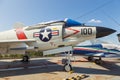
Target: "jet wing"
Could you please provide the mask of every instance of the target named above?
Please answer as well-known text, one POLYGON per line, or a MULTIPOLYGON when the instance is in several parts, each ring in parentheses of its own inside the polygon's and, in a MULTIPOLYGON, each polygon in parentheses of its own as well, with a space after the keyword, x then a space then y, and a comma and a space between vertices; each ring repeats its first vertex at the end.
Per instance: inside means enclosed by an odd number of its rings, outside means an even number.
POLYGON ((22 40, 1 40, 0 43, 14 43, 27 42, 35 42, 37 40, 33 39, 26 39, 22 40))
POLYGON ((36 40, 34 39, 24 39, 22 40, 0 40, 0 53, 3 54, 24 54, 25 52, 25 50, 31 50, 36 48, 37 47, 36 44, 36 40), (16 52, 16 50, 17 50, 17 51, 16 52))

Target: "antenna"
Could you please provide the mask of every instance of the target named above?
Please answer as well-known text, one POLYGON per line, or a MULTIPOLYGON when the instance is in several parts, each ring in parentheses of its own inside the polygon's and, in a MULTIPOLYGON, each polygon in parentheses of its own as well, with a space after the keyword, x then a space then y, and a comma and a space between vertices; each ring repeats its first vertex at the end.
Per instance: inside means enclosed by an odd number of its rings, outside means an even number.
POLYGON ((119 24, 114 18, 109 15, 104 11, 103 12, 104 14, 115 23, 119 26, 120 26, 120 22, 119 24))
MULTIPOLYGON (((112 17, 109 15, 104 11, 103 12, 104 14, 115 23, 120 27, 120 23, 117 22, 119 21, 117 21, 112 17)), ((119 43, 120 41, 120 33, 116 35, 118 36, 118 39, 119 43)))
POLYGON ((114 0, 109 0, 111 1, 108 1, 97 7, 85 13, 80 16, 75 18, 76 19, 78 19, 87 15, 94 12, 107 5, 113 1, 114 0))

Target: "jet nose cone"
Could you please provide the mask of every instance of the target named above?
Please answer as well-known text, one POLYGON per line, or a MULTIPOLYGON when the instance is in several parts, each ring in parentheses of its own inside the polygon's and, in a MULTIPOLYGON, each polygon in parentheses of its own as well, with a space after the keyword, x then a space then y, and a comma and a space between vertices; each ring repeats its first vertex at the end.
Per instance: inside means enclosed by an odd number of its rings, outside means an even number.
POLYGON ((97 35, 96 33, 96 38, 98 38, 106 36, 111 34, 117 31, 109 28, 101 27, 96 27, 97 35))

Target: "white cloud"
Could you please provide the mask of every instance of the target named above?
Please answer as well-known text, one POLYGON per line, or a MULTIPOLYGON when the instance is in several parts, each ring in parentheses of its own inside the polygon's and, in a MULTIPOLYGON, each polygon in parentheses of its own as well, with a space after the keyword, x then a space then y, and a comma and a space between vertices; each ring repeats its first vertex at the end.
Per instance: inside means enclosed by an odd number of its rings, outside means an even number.
POLYGON ((87 22, 91 23, 102 23, 102 21, 100 20, 92 19, 87 22))

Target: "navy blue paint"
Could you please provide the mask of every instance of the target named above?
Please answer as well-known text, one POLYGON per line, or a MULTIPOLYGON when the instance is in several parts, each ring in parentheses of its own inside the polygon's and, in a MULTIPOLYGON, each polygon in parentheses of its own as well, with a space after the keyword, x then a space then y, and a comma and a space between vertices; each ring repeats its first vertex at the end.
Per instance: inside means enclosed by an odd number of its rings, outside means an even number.
POLYGON ((65 23, 65 26, 69 27, 72 26, 81 26, 82 24, 76 21, 71 19, 67 19, 65 23))
POLYGON ((84 48, 82 49, 84 50, 76 50, 74 49, 73 53, 76 54, 90 56, 94 56, 92 55, 97 54, 102 53, 98 51, 100 50, 106 50, 108 52, 101 52, 105 54, 100 56, 102 57, 106 57, 104 56, 111 54, 116 54, 118 52, 120 52, 120 51, 114 49, 110 49, 104 48, 103 47, 101 44, 98 44, 94 45, 89 45, 81 46, 77 46, 78 49, 79 47, 82 48, 84 48), (116 53, 112 53, 111 51, 116 51, 116 53), (89 48, 86 50, 83 49, 85 48, 89 48), (96 48, 96 50, 95 51, 92 49, 96 48))
POLYGON ((49 39, 45 37, 46 38, 42 39, 43 38, 43 34, 40 33, 43 33, 45 30, 45 28, 41 29, 40 32, 39 39, 44 42, 48 42, 52 37, 52 30, 50 28, 46 28, 46 31, 51 33, 48 34, 49 39))

